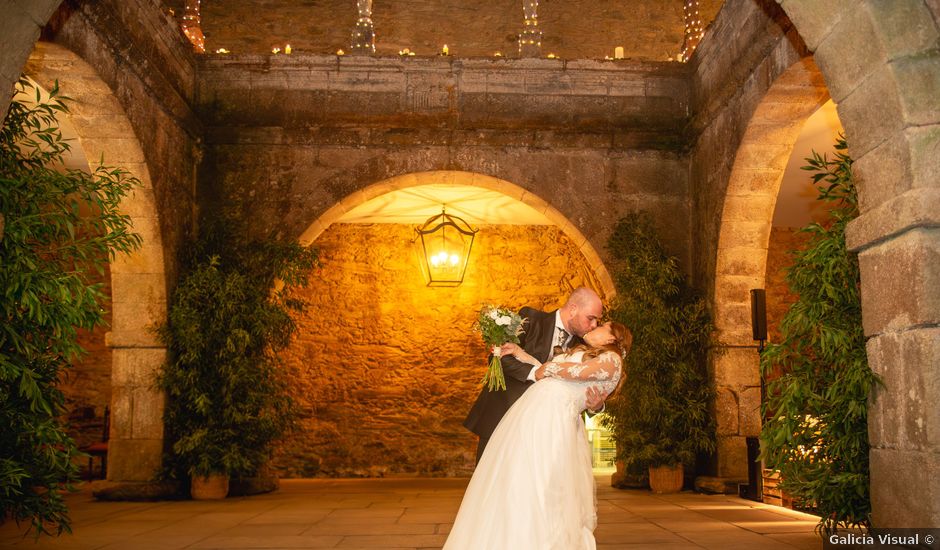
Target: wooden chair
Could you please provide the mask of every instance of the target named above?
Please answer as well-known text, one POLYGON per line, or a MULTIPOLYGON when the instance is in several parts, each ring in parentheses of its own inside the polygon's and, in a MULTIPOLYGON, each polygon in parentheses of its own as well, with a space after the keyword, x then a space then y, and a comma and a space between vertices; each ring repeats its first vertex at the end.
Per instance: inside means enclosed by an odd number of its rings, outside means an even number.
POLYGON ((80 450, 88 454, 88 480, 92 479, 93 463, 96 456, 100 461, 100 474, 102 479, 106 479, 107 458, 108 450, 109 428, 109 407, 106 406, 104 410, 103 432, 101 441, 84 446, 80 450))

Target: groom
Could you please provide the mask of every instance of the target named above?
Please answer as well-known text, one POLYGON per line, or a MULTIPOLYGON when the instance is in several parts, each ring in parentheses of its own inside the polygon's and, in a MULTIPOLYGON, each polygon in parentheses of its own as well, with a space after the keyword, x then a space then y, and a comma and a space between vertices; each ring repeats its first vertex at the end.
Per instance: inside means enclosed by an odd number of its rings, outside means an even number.
MULTIPOLYGON (((583 343, 581 337, 597 327, 603 308, 600 298, 594 291, 585 287, 581 287, 574 290, 562 308, 548 313, 524 306, 519 313, 523 318, 525 331, 520 337, 520 347, 543 363, 562 351, 583 343)), ((512 356, 508 355, 501 358, 506 385, 506 391, 490 391, 484 386, 464 422, 465 427, 480 437, 476 457, 478 462, 493 431, 511 406, 536 379, 534 375, 537 367, 521 362, 512 356)), ((595 410, 603 404, 603 396, 592 387, 588 392, 587 406, 591 410, 595 410)))

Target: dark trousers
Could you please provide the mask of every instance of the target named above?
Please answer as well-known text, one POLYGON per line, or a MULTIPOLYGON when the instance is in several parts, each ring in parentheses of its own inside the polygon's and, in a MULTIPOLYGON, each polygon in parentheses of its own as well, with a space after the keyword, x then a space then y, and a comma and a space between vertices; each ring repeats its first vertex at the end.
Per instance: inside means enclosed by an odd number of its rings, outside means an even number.
POLYGON ((489 440, 489 438, 480 437, 478 443, 476 455, 476 463, 479 464, 481 458, 485 448, 489 440))

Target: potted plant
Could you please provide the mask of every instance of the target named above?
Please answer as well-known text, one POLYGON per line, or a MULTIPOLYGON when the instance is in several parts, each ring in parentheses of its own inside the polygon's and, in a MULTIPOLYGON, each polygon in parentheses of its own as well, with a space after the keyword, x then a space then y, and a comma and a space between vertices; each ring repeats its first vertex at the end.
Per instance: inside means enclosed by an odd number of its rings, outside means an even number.
POLYGON ((714 452, 716 445, 714 422, 707 408, 711 396, 706 367, 706 353, 712 327, 704 299, 689 286, 674 257, 667 255, 657 236, 649 215, 637 213, 619 220, 607 245, 614 263, 613 273, 618 296, 610 311, 612 318, 627 325, 633 333, 634 345, 627 360, 626 379, 620 395, 610 400, 604 422, 617 445, 617 457, 628 471, 649 468, 650 487, 657 492, 674 492, 682 489, 683 466, 693 464, 698 454, 714 452))
POLYGON ((292 243, 269 241, 242 244, 223 229, 225 222, 215 222, 196 246, 190 266, 172 296, 167 324, 158 331, 170 354, 158 380, 168 399, 164 420, 170 447, 166 461, 168 477, 191 478, 192 497, 225 498, 229 476, 253 476, 269 462, 274 442, 291 427, 293 408, 275 354, 289 343, 295 326, 289 312, 303 309, 303 303, 289 297, 293 288, 305 285, 308 273, 317 264, 317 250, 292 243))

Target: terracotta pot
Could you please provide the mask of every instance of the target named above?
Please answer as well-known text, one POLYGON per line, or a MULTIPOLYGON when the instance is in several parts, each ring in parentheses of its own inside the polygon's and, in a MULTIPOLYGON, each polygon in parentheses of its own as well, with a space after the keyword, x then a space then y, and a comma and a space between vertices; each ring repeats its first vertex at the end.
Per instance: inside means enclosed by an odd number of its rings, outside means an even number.
POLYGON ((229 488, 229 479, 228 475, 222 474, 213 474, 208 476, 193 476, 191 482, 191 497, 195 500, 214 500, 226 498, 229 488))
POLYGON ((682 463, 677 465, 669 466, 649 467, 649 481, 651 490, 655 493, 661 494, 676 493, 682 490, 684 475, 684 471, 682 463))

